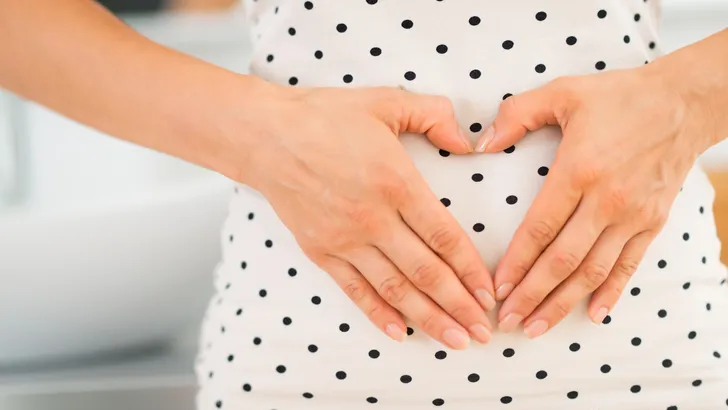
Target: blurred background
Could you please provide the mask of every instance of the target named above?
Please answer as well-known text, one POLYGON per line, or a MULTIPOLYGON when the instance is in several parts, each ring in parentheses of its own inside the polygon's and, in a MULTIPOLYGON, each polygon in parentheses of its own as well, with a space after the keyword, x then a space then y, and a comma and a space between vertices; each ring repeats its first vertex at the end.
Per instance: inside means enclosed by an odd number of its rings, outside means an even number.
MULTIPOLYGON (((211 292, 212 274, 219 258, 220 228, 233 187, 227 179, 172 158, 110 138, 0 89, 0 410, 160 409, 192 410, 195 391, 193 369, 198 325, 211 292)), ((237 72, 246 73, 250 52, 247 30, 238 0, 98 0, 141 33, 158 42, 237 72)), ((728 27, 728 0, 663 0, 662 49, 668 52, 728 27)), ((728 242, 728 141, 710 150, 702 159, 716 187, 716 212, 721 236, 728 242)))

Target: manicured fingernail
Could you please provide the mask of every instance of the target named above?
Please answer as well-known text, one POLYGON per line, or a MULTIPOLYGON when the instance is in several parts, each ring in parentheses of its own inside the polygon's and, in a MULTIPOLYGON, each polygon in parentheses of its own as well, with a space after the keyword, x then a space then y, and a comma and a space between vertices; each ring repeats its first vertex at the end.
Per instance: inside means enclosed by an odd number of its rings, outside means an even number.
POLYGON ((485 310, 488 311, 492 310, 496 306, 496 301, 490 293, 484 289, 479 289, 475 291, 475 295, 478 301, 485 310))
POLYGON ((496 292, 496 296, 497 300, 504 300, 512 291, 514 287, 513 284, 509 283, 504 283, 497 288, 496 292))
POLYGON ((447 329, 443 334, 443 339, 445 343, 454 349, 461 350, 467 348, 469 344, 470 340, 469 336, 464 331, 457 329, 447 329))
POLYGON ((528 338, 535 338, 545 333, 548 328, 548 323, 544 320, 540 319, 530 323, 524 327, 524 331, 528 338))
POLYGON ((471 334, 478 342, 483 343, 488 343, 491 338, 491 333, 485 325, 481 324, 475 324, 470 327, 469 330, 471 334))
POLYGON ((459 137, 460 137, 463 143, 465 148, 466 148, 468 153, 473 152, 473 148, 472 144, 470 140, 465 133, 461 128, 458 128, 459 137))
POLYGON ((515 330, 523 319, 523 316, 514 313, 510 313, 503 318, 499 323, 499 329, 502 331, 507 333, 512 332, 515 330))
POLYGON ((494 139, 495 131, 494 127, 491 125, 484 133, 477 142, 475 150, 477 152, 485 152, 488 146, 492 141, 494 139))
POLYGON ((406 335, 403 329, 399 326, 395 324, 388 324, 385 329, 386 332, 389 337, 395 340, 400 342, 404 341, 406 335))
POLYGON ((602 323, 606 317, 608 313, 608 309, 605 307, 601 307, 596 313, 593 318, 594 323, 598 325, 602 323))

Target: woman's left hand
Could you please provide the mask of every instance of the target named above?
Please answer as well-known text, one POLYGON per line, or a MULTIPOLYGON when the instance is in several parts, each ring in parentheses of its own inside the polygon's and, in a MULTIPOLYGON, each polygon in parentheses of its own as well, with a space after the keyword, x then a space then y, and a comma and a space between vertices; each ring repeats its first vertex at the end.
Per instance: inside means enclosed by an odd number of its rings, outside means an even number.
POLYGON ((672 204, 696 159, 710 144, 698 118, 704 118, 673 89, 668 88, 653 64, 634 69, 618 70, 591 75, 559 78, 540 88, 507 98, 501 105, 493 124, 494 132, 486 132, 478 145, 479 151, 496 152, 512 145, 529 131, 551 124, 562 127, 563 138, 545 182, 497 268, 495 278, 498 300, 505 300, 499 312, 499 325, 502 331, 513 331, 522 323, 528 337, 537 337, 556 325, 581 301, 593 293, 588 309, 589 315, 595 323, 601 323, 614 306, 650 244, 664 224, 672 204))

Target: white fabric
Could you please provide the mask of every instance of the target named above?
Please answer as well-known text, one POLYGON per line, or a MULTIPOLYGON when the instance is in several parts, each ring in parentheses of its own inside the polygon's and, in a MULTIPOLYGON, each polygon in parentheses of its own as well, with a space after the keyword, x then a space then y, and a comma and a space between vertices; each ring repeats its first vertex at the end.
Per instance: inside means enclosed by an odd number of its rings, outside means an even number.
MULTIPOLYGON (((601 327, 591 324, 585 313, 585 303, 552 331, 532 342, 521 333, 495 334, 491 343, 456 352, 442 347, 415 328, 404 344, 393 342, 373 327, 328 276, 307 259, 264 198, 247 187, 237 188, 223 232, 224 257, 216 272, 217 295, 210 304, 202 329, 201 348, 196 365, 200 386, 198 409, 303 410, 389 410, 460 409, 714 410, 728 407, 728 289, 712 212, 713 191, 703 171, 694 167, 673 207, 667 225, 651 247, 617 307, 601 327)), ((454 103, 458 120, 474 141, 492 119, 502 98, 540 85, 559 76, 638 66, 659 55, 654 0, 514 0, 326 0, 302 1, 262 0, 246 2, 256 41, 252 71, 268 80, 300 86, 334 86, 403 85, 413 91, 447 95, 454 103)), ((560 139, 559 129, 548 128, 532 133, 505 153, 464 156, 446 155, 419 135, 402 135, 401 140, 430 185, 469 234, 489 267, 494 268, 544 179, 560 139)))

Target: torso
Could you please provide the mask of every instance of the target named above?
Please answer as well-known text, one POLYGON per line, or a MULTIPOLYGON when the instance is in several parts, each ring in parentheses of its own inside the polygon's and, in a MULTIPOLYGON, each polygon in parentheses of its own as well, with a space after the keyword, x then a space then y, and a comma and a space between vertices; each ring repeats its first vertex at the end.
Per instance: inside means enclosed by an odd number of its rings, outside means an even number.
MULTIPOLYGON (((240 408, 260 410, 343 409, 425 410, 437 407, 464 410, 488 408, 529 409, 705 409, 728 408, 728 287, 712 216, 713 191, 701 169, 694 168, 675 203, 667 225, 651 247, 620 303, 603 326, 593 326, 581 307, 546 336, 530 342, 521 334, 495 334, 492 343, 457 352, 443 348, 414 328, 406 343, 398 344, 381 335, 322 271, 307 260, 265 199, 247 187, 238 188, 224 232, 224 258, 216 272, 217 295, 211 303, 203 329, 197 369, 202 387, 198 400, 199 409, 240 408)), ((660 56, 655 0, 519 0, 311 0, 247 0, 246 5, 256 44, 251 72, 271 81, 294 86, 404 86, 411 91, 446 95, 453 100, 457 117, 474 141, 493 117, 502 98, 540 85, 556 77, 638 66, 660 56)), ((469 234, 489 266, 494 268, 543 180, 560 140, 559 130, 547 127, 500 154, 456 156, 437 150, 419 135, 404 135, 400 138, 425 178, 469 234)))

